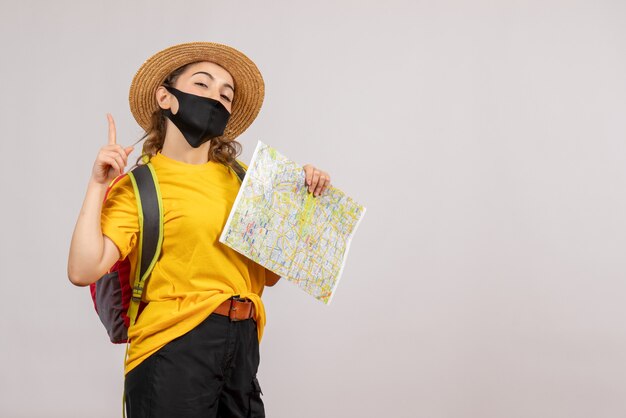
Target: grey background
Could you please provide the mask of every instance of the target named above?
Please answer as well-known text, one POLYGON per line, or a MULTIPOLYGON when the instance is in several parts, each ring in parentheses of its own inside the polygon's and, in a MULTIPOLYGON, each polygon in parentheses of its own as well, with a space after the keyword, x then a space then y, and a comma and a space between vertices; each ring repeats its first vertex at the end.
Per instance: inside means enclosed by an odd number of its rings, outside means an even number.
POLYGON ((127 98, 131 78, 143 61, 158 50, 179 42, 210 39, 240 48, 258 64, 266 80, 267 94, 261 115, 240 139, 245 148, 242 160, 249 161, 256 141, 261 139, 302 164, 310 162, 330 172, 334 183, 369 208, 353 242, 345 271, 332 305, 325 307, 285 281, 264 293, 268 317, 259 376, 269 417, 539 417, 626 417, 626 283, 624 279, 626 239, 626 80, 626 3, 622 1, 271 1, 2 1, 0 17, 1 234, 0 269, 0 417, 112 417, 121 415, 123 347, 110 345, 92 307, 88 289, 72 287, 65 274, 69 242, 98 148, 107 142, 106 112, 112 112, 118 124, 118 142, 128 146, 142 134, 129 112, 127 98))

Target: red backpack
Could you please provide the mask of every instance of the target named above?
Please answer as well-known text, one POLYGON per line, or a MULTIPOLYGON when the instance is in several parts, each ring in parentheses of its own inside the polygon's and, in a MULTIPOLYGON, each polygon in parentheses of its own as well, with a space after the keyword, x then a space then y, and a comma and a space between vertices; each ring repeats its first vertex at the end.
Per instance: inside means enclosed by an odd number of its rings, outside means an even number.
POLYGON ((107 331, 112 343, 125 343, 128 339, 128 328, 134 323, 143 306, 141 299, 146 280, 149 276, 160 253, 163 237, 163 214, 158 181, 152 165, 148 162, 115 179, 108 188, 105 199, 113 186, 127 174, 130 178, 135 193, 139 218, 139 230, 137 254, 138 265, 133 279, 130 278, 130 261, 128 257, 116 262, 107 273, 90 286, 91 293, 95 309, 107 331))

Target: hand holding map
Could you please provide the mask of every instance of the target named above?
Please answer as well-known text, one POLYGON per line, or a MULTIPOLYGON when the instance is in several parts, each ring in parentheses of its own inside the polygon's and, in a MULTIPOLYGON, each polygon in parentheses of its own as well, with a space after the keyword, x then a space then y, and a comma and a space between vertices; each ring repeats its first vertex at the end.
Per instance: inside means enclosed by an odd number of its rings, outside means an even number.
POLYGON ((330 303, 343 269, 352 237, 365 212, 365 208, 336 188, 331 186, 318 198, 307 192, 303 168, 280 154, 273 148, 259 142, 220 239, 225 244, 286 279, 296 284, 308 293, 326 304, 330 303))

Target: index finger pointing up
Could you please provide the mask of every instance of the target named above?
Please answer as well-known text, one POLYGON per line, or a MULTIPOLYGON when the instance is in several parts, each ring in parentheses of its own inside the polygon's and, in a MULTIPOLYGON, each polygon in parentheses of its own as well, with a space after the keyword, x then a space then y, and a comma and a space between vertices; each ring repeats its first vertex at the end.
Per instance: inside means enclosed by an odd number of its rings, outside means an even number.
POLYGON ((116 144, 116 130, 115 123, 111 114, 107 113, 108 125, 108 144, 116 144))

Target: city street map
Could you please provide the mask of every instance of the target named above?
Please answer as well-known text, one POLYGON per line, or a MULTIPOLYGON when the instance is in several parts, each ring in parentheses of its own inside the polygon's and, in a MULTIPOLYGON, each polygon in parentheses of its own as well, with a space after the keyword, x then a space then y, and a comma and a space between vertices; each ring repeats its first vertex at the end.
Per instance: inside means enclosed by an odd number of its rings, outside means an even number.
POLYGON ((331 186, 320 196, 314 197, 305 184, 305 173, 301 166, 285 157, 266 144, 258 142, 249 167, 221 236, 220 241, 287 280, 296 284, 306 292, 326 304, 330 303, 344 268, 352 237, 365 212, 365 208, 357 203, 340 190, 331 186))

